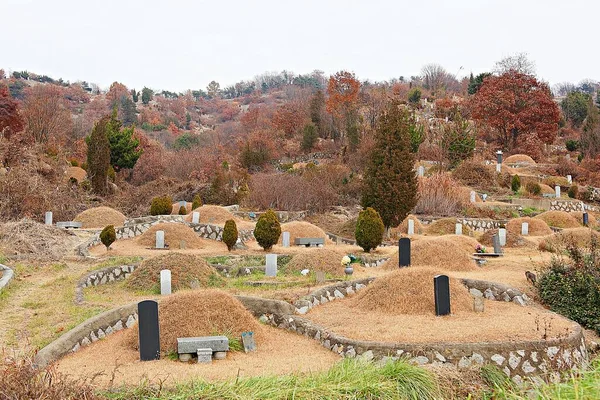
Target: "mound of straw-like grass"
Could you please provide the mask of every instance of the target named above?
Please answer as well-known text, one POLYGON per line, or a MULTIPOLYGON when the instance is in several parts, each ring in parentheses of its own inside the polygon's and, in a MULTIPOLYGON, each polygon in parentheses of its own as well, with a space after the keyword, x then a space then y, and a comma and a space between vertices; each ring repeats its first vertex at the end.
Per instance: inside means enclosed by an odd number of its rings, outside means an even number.
MULTIPOLYGON (((426 226, 426 233, 430 235, 446 235, 455 233, 456 229, 457 218, 450 217, 448 218, 442 218, 435 221, 430 224, 426 226)), ((462 230, 462 235, 472 235, 472 230, 467 226, 463 225, 462 230)))
POLYGON ((164 231, 165 237, 165 243, 169 245, 170 248, 180 248, 180 241, 185 241, 186 248, 193 249, 198 249, 202 247, 202 242, 199 236, 189 227, 185 225, 177 223, 161 223, 153 226, 136 239, 137 243, 140 245, 154 248, 156 244, 156 231, 164 231))
MULTIPOLYGON (((333 244, 333 241, 330 240, 324 230, 317 226, 305 221, 292 221, 287 223, 281 224, 281 232, 290 232, 290 242, 292 246, 296 238, 323 238, 326 244, 333 244)), ((283 243, 282 242, 282 234, 279 239, 279 244, 283 243)))
POLYGON ((103 228, 109 225, 113 225, 116 227, 120 227, 124 225, 126 218, 122 213, 109 207, 102 206, 89 209, 82 212, 75 217, 73 221, 82 222, 82 228, 88 229, 99 228, 103 228))
POLYGON ((545 221, 541 219, 537 219, 529 217, 520 217, 509 220, 506 226, 507 234, 516 235, 520 235, 522 231, 522 223, 528 223, 528 232, 529 236, 544 236, 552 234, 553 232, 545 221))
POLYGON ((563 211, 546 211, 534 217, 534 219, 542 220, 548 224, 548 226, 566 229, 571 228, 576 228, 582 226, 572 215, 567 212, 563 211))
POLYGON ((558 252, 569 244, 572 244, 581 248, 589 248, 593 237, 595 237, 597 241, 600 241, 600 233, 589 228, 581 227, 579 228, 567 229, 544 238, 539 244, 539 250, 553 252, 558 252))
MULTIPOLYGON (((426 237, 411 242, 411 265, 416 266, 430 266, 438 269, 450 271, 468 271, 476 269, 475 263, 471 256, 478 242, 474 240, 468 242, 456 235, 449 235, 445 236, 432 238, 426 237)), ((398 268, 399 262, 399 256, 397 252, 381 267, 388 270, 394 270, 398 268)))
POLYGON ((308 268, 311 272, 322 271, 336 277, 344 276, 344 268, 341 264, 341 260, 346 253, 326 248, 317 248, 315 249, 308 249, 297 254, 295 254, 287 265, 286 268, 292 271, 301 271, 308 268))
POLYGON ((515 154, 508 157, 504 160, 504 163, 509 164, 528 164, 535 165, 536 163, 534 159, 527 155, 523 154, 515 154))

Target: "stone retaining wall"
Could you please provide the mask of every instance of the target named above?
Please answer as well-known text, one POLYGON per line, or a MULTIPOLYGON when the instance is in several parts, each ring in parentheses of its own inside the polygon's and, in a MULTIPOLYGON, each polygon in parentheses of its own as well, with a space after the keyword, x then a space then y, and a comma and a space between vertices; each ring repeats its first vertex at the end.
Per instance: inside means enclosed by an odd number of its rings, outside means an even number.
POLYGON ((519 290, 500 283, 471 279, 462 279, 461 282, 468 288, 471 295, 475 297, 484 297, 489 300, 513 302, 522 306, 525 306, 530 300, 527 295, 519 290))
POLYGON ((76 286, 75 297, 75 303, 80 304, 84 302, 83 291, 84 288, 88 287, 101 285, 112 282, 126 279, 135 269, 139 265, 134 264, 132 265, 126 265, 111 267, 93 271, 86 274, 79 280, 76 286))
MULTIPOLYGON (((498 220, 479 218, 462 218, 458 217, 460 218, 456 218, 457 222, 475 231, 484 232, 491 229, 497 229, 505 225, 509 220, 498 220)), ((417 219, 424 225, 428 225, 435 221, 436 221, 444 217, 418 216, 417 215, 417 219)))
POLYGON ((319 289, 305 296, 304 296, 294 303, 295 308, 297 313, 301 314, 305 314, 312 308, 330 301, 334 301, 338 299, 342 299, 364 288, 373 281, 376 279, 374 278, 366 278, 359 280, 342 282, 319 289))
MULTIPOLYGON (((280 223, 284 223, 294 221, 300 221, 305 219, 308 213, 307 211, 275 211, 280 223)), ((265 212, 257 212, 237 211, 233 211, 234 216, 248 220, 257 220, 265 212), (254 218, 250 218, 250 213, 254 213, 254 218)))
POLYGON ((0 290, 7 286, 10 281, 14 276, 14 273, 12 269, 7 266, 0 264, 0 290))
POLYGON ((569 212, 581 212, 582 208, 588 211, 599 211, 600 209, 597 207, 586 204, 581 201, 557 200, 551 200, 549 210, 553 210, 569 212))

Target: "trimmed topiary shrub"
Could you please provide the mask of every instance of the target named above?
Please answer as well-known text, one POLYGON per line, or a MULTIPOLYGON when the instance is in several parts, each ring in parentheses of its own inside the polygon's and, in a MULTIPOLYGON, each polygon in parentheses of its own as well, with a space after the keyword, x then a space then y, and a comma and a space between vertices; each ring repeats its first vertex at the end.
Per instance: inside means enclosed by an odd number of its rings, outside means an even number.
POLYGON ((238 239, 238 232, 236 224, 234 220, 230 219, 225 222, 222 238, 223 242, 227 245, 228 250, 231 251, 234 247, 238 239))
POLYGON ((270 209, 258 218, 254 231, 254 235, 259 245, 266 251, 271 250, 272 246, 277 243, 281 234, 281 228, 277 216, 273 210, 270 209))
POLYGON ((179 215, 187 215, 187 210, 185 206, 181 206, 179 209, 179 215))
POLYGON ((569 188, 567 193, 569 198, 571 198, 576 199, 578 195, 578 186, 574 184, 569 188))
POLYGON ((172 208, 172 204, 173 202, 171 196, 160 196, 152 199, 150 211, 150 215, 156 216, 157 215, 167 215, 171 214, 172 208))
POLYGON ((194 210, 203 205, 202 200, 199 194, 196 194, 193 199, 192 206, 192 210, 194 210))
POLYGON ((525 188, 527 192, 533 195, 538 196, 541 194, 541 187, 538 183, 531 181, 527 183, 525 188))
POLYGON ((106 247, 108 251, 112 243, 116 241, 116 234, 115 230, 114 225, 108 225, 101 231, 100 236, 100 240, 106 247))
POLYGON ((521 187, 521 182, 520 177, 516 174, 512 176, 511 181, 511 188, 514 193, 517 193, 521 187))
POLYGON ((374 249, 382 243, 384 233, 385 229, 384 224, 378 212, 374 209, 368 206, 365 210, 361 211, 358 217, 356 225, 355 236, 358 245, 366 252, 370 252, 371 249, 374 249))

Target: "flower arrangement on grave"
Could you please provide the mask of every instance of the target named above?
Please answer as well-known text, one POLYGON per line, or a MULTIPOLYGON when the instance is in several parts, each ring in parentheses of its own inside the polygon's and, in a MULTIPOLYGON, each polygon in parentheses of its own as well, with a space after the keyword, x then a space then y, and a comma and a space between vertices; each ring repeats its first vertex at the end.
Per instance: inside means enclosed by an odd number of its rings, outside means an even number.
POLYGON ((486 247, 481 245, 477 245, 475 249, 476 253, 485 253, 487 252, 486 247))

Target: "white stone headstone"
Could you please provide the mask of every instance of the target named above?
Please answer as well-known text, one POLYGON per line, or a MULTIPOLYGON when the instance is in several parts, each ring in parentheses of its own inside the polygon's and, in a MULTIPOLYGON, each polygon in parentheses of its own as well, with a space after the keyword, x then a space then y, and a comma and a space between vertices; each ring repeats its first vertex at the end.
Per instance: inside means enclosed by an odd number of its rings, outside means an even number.
POLYGON ((179 207, 186 207, 186 201, 179 201, 178 204, 179 202, 179 207))
POLYGON ((268 276, 273 277, 277 275, 277 254, 267 254, 266 257, 266 267, 265 272, 267 277, 268 276))
POLYGON ((165 244, 165 236, 164 231, 156 231, 156 248, 159 249, 163 249, 165 244))
POLYGON ((500 228, 498 232, 499 236, 500 247, 501 246, 506 246, 506 244, 507 232, 505 228, 500 228))
POLYGON ((523 222, 522 224, 521 235, 525 236, 528 235, 529 228, 529 224, 527 222, 523 222))
POLYGON ((475 191, 471 191, 470 194, 470 201, 471 203, 475 203, 476 201, 476 193, 475 191))
POLYGON ((192 223, 197 224, 199 223, 200 212, 193 212, 192 215, 192 223))
POLYGON ((462 224, 460 223, 456 223, 455 228, 455 234, 458 235, 462 235, 462 224))
POLYGON ((567 180, 569 184, 572 184, 572 175, 567 175, 567 180))
POLYGON ((408 226, 407 231, 408 235, 414 235, 414 221, 413 219, 409 219, 407 222, 408 226))
POLYGON ((419 177, 423 177, 425 172, 425 168, 423 166, 419 166, 418 169, 418 175, 419 177))
POLYGON ((288 231, 282 233, 282 243, 283 247, 290 247, 290 232, 286 232, 288 231))
POLYGON ((160 279, 161 295, 170 295, 171 293, 171 271, 169 270, 161 270, 160 273, 160 279))
POLYGON ((556 185, 555 188, 555 196, 556 198, 560 198, 561 194, 561 189, 559 185, 556 185))
POLYGON ((53 223, 53 215, 52 211, 47 211, 45 214, 45 225, 52 225, 53 223))

